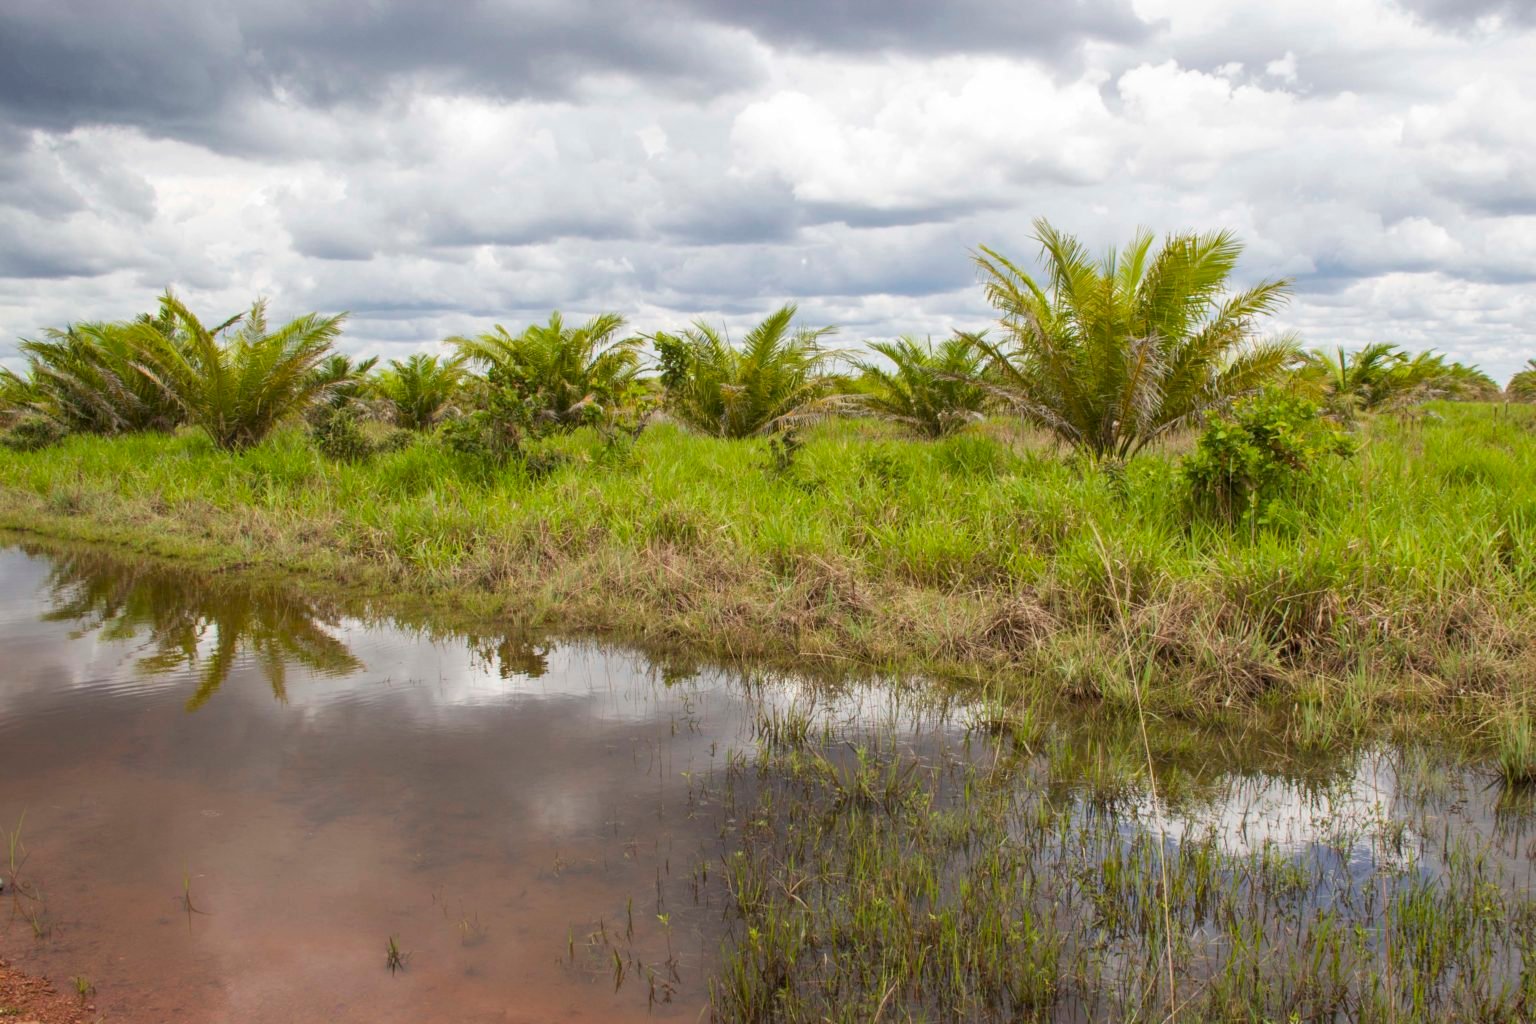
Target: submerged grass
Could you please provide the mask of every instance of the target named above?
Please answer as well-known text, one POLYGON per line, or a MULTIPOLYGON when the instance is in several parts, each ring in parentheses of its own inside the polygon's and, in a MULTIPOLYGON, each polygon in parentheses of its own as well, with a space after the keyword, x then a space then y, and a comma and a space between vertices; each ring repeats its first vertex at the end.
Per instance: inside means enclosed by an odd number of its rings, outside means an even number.
POLYGON ((1288 833, 1275 808, 1242 822, 1200 816, 1198 799, 1164 806, 1146 778, 1125 777, 1113 797, 1084 780, 1071 736, 1055 737, 1034 755, 992 745, 914 750, 883 733, 760 745, 732 758, 719 784, 719 815, 729 850, 716 874, 729 932, 709 989, 713 1019, 736 1021, 1520 1021, 1536 1012, 1536 910, 1519 861, 1473 827, 1453 829, 1438 803, 1417 791, 1411 754, 1376 757, 1402 802, 1361 809, 1347 779, 1321 785, 1308 800, 1320 818, 1288 833))
POLYGON ((1278 709, 1307 743, 1329 745, 1403 713, 1453 716, 1489 739, 1519 726, 1536 660, 1536 410, 1448 403, 1411 418, 1376 418, 1358 457, 1329 466, 1314 500, 1233 527, 1191 516, 1174 453, 1149 454, 1123 466, 1082 462, 998 421, 938 442, 907 441, 872 423, 826 422, 786 454, 764 442, 705 439, 664 423, 622 443, 585 431, 549 442, 538 458, 497 469, 447 452, 428 437, 354 465, 327 462, 295 431, 240 453, 221 452, 200 436, 75 437, 48 451, 0 454, 0 525, 77 539, 107 540, 223 566, 254 566, 502 610, 530 626, 614 630, 641 641, 703 645, 730 656, 787 659, 858 671, 912 670, 975 682, 1005 706, 1063 697, 1169 717, 1278 709))

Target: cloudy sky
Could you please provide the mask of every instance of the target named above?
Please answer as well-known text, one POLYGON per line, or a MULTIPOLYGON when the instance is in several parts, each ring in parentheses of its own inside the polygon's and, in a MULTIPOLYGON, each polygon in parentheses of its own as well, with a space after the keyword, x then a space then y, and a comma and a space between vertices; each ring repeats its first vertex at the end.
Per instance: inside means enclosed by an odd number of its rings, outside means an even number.
POLYGON ((168 284, 219 320, 264 293, 279 313, 351 310, 347 348, 393 356, 433 346, 445 335, 548 315, 620 310, 644 331, 702 316, 739 325, 792 298, 810 322, 842 324, 842 341, 983 325, 987 315, 967 252, 982 243, 1032 259, 1031 220, 1042 215, 1100 248, 1135 229, 1235 228, 1247 243, 1243 277, 1292 276, 1297 295, 1281 321, 1314 345, 1389 340, 1477 361, 1503 379, 1536 348, 1536 0, 772 0, 6 0, 0 7, 0 360, 14 363, 14 339, 71 320, 124 317, 146 309, 168 284))

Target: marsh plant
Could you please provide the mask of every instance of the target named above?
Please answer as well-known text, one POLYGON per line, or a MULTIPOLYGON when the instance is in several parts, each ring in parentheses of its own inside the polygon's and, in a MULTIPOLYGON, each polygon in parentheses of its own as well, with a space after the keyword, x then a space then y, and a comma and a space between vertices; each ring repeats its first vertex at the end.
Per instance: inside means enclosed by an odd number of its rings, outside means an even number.
POLYGON ((412 954, 401 949, 395 936, 391 935, 387 938, 386 949, 386 967, 392 975, 405 969, 412 954))
MULTIPOLYGON (((1035 754, 1003 740, 949 749, 913 749, 890 734, 823 735, 767 724, 773 742, 731 759, 716 795, 728 847, 706 887, 726 905, 729 934, 709 988, 714 1018, 723 1021, 1216 1021, 1517 1021, 1536 1010, 1536 905, 1490 837, 1448 825, 1437 805, 1369 810, 1352 804, 1349 779, 1318 780, 1312 802, 1331 811, 1301 834, 1285 835, 1283 820, 1245 822, 1240 830, 1202 813, 1199 796, 1159 808, 1133 751, 1113 771, 1117 782, 1090 783, 1066 736, 1039 736, 1035 754)), ((1409 768, 1385 770, 1409 791, 1409 768)))

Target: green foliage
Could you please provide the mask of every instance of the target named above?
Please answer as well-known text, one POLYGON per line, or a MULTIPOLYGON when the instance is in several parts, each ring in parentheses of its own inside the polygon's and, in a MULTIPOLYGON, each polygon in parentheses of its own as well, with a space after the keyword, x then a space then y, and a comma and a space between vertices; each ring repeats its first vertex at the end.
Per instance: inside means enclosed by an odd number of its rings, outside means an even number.
POLYGON ((377 357, 355 360, 344 353, 333 353, 320 362, 310 374, 312 381, 319 386, 322 397, 317 404, 317 408, 334 409, 359 404, 367 398, 373 383, 370 376, 378 361, 377 357))
POLYGON ((36 415, 29 415, 18 418, 0 436, 0 446, 13 451, 24 452, 41 450, 58 443, 67 435, 67 431, 55 420, 36 415))
POLYGON ((554 429, 555 425, 550 419, 536 416, 533 405, 519 386, 507 382, 502 367, 493 365, 478 389, 477 406, 463 415, 445 420, 438 435, 448 450, 488 468, 498 468, 522 456, 525 443, 534 437, 554 429))
POLYGON ((533 324, 515 337, 500 325, 473 338, 455 337, 448 339, 463 360, 485 367, 497 387, 510 390, 526 405, 530 419, 563 431, 605 418, 639 391, 639 338, 620 338, 626 320, 616 314, 601 314, 574 328, 556 311, 547 324, 533 324))
POLYGON ((1514 374, 1505 392, 1509 398, 1516 401, 1531 402, 1536 400, 1536 359, 1530 359, 1523 369, 1514 374))
POLYGON ((1257 390, 1277 376, 1294 349, 1289 339, 1256 341, 1255 322, 1279 307, 1289 287, 1285 281, 1267 281, 1233 295, 1226 290, 1242 248, 1230 232, 1172 235, 1154 252, 1152 234, 1142 231, 1122 250, 1095 261, 1082 243, 1040 219, 1035 226, 1046 268, 1043 284, 996 251, 984 247, 975 259, 985 278, 987 296, 999 312, 1004 341, 994 344, 979 337, 975 343, 990 357, 991 390, 1029 419, 1097 457, 1125 458, 1172 430, 1195 422, 1201 414, 1257 390))
POLYGON ((162 318, 143 317, 131 323, 86 323, 46 332, 44 339, 23 341, 18 348, 28 361, 28 379, 24 388, 19 380, 9 384, 7 389, 20 396, 29 410, 53 420, 69 432, 106 434, 173 429, 184 421, 184 409, 162 383, 143 371, 138 335, 153 335, 168 345, 178 344, 172 327, 162 318))
POLYGON ((1349 436, 1320 416, 1318 406, 1307 400, 1270 390, 1236 404, 1228 414, 1212 417, 1199 439, 1195 451, 1185 458, 1182 469, 1194 509, 1229 519, 1269 516, 1274 501, 1298 497, 1314 482, 1321 467, 1332 458, 1352 453, 1355 447, 1349 436))
POLYGON ((869 360, 853 361, 860 374, 854 385, 859 405, 877 416, 901 424, 925 437, 940 438, 980 419, 988 397, 986 390, 977 382, 985 367, 986 357, 971 335, 959 334, 936 346, 907 336, 892 342, 872 342, 868 348, 891 361, 891 369, 869 360))
POLYGON ((317 449, 326 457, 335 461, 348 462, 362 462, 374 454, 375 446, 362 429, 356 411, 349 406, 333 407, 327 405, 319 408, 312 418, 310 433, 317 449))
POLYGON ((273 331, 268 330, 264 300, 258 300, 249 311, 210 329, 168 291, 161 301, 163 318, 175 324, 175 333, 170 335, 146 324, 135 325, 131 337, 145 373, 176 400, 191 422, 203 429, 219 448, 238 451, 258 443, 278 424, 327 394, 329 385, 315 374, 339 333, 344 314, 326 318, 313 314, 304 315, 273 331))
POLYGON ((820 411, 828 389, 821 372, 833 352, 822 347, 821 340, 835 330, 830 327, 811 329, 793 327, 796 306, 784 305, 749 331, 738 349, 711 325, 700 322, 680 334, 658 333, 651 338, 657 352, 667 411, 678 420, 713 437, 740 438, 779 429, 792 419, 805 417, 820 411))
POLYGON ((38 393, 30 378, 20 376, 8 368, 0 367, 0 427, 7 427, 27 416, 38 397, 38 393))
POLYGON ((1374 343, 1355 351, 1315 349, 1302 354, 1291 376, 1292 389, 1323 404, 1330 414, 1347 421, 1359 413, 1403 408, 1435 399, 1486 400, 1497 397, 1498 387, 1487 374, 1476 368, 1448 360, 1433 351, 1411 355, 1391 343, 1374 343))
POLYGON ((441 359, 437 356, 417 353, 404 360, 392 360, 388 369, 381 373, 376 383, 376 391, 391 406, 394 422, 402 428, 420 431, 429 429, 443 417, 457 393, 463 377, 462 364, 459 359, 441 359))
POLYGON ((1440 381, 1446 398, 1462 401, 1497 401, 1501 396, 1501 390, 1491 376, 1478 367, 1458 362, 1444 363, 1444 373, 1440 381))
POLYGON ((768 440, 766 456, 766 466, 769 472, 777 476, 786 476, 792 471, 798 454, 803 446, 803 441, 796 431, 791 428, 774 433, 768 440))

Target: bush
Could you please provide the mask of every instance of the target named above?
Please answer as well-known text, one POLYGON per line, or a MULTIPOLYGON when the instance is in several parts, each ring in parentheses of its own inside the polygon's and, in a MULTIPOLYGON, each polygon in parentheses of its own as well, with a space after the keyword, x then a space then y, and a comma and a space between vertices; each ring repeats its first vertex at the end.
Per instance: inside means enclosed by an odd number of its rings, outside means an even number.
POLYGON ((9 450, 21 452, 34 451, 49 447, 61 441, 68 434, 59 424, 52 420, 41 416, 27 416, 20 419, 0 436, 0 445, 9 450))
POLYGON ((496 409, 480 409, 445 422, 440 429, 440 439, 446 449, 457 456, 482 462, 489 466, 500 467, 515 458, 521 458, 524 434, 515 417, 509 417, 496 409))
POLYGON ((375 447, 363 431, 356 414, 350 406, 336 407, 323 407, 323 411, 317 412, 310 433, 316 447, 326 458, 342 462, 363 462, 374 454, 375 447))
POLYGON ((1272 389, 1237 404, 1229 413, 1210 418, 1194 450, 1181 465, 1191 506, 1196 512, 1233 520, 1251 517, 1268 522, 1280 500, 1301 498, 1309 490, 1319 470, 1331 459, 1354 453, 1354 441, 1336 425, 1322 418, 1317 404, 1272 389))

